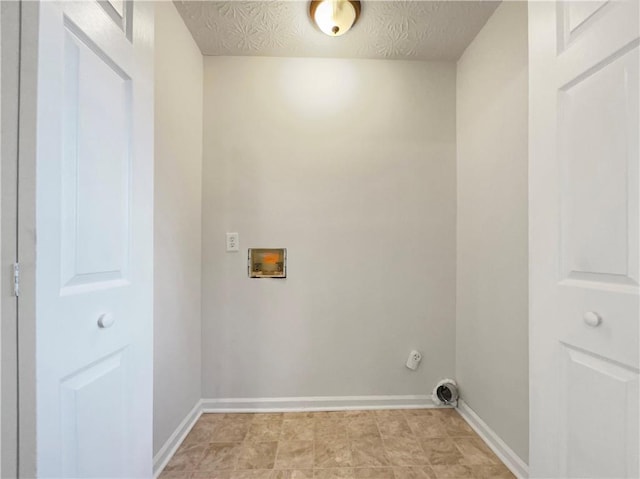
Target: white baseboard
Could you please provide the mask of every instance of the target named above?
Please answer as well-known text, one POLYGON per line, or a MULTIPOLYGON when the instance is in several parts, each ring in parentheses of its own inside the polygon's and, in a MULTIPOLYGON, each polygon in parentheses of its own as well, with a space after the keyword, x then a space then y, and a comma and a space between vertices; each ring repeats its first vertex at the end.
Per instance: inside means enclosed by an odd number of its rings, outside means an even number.
POLYGON ((500 437, 471 409, 463 400, 459 400, 457 410, 462 417, 474 430, 493 451, 499 458, 511 471, 518 479, 527 479, 529 476, 528 466, 500 437))
POLYGON ((153 459, 153 475, 154 479, 158 477, 184 440, 202 414, 202 400, 199 400, 192 409, 178 426, 158 452, 153 459))
POLYGON ((226 398, 202 399, 202 409, 204 413, 225 412, 266 412, 321 411, 357 410, 376 409, 403 409, 428 408, 435 407, 430 396, 424 395, 407 395, 403 396, 350 396, 328 397, 292 397, 270 398, 226 398))

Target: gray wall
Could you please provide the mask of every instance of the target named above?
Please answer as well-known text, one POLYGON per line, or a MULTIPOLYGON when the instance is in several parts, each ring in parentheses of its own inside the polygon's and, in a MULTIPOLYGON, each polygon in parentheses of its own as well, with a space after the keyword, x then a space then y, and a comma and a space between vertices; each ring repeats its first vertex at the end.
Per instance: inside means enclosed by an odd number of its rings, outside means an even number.
POLYGON ((205 62, 203 200, 203 396, 208 398, 382 395, 428 394, 437 380, 454 372, 455 266, 455 65, 451 63, 288 58, 206 57, 205 62), (288 247, 289 277, 285 280, 247 279, 246 254, 248 247, 288 247), (424 352, 424 362, 415 373, 403 365, 412 347, 424 352), (225 253, 225 235, 229 230, 240 234, 241 253, 225 253))
POLYGON ((201 397, 201 363, 200 344, 201 322, 201 196, 203 61, 200 53, 172 2, 156 2, 155 123, 155 209, 154 374, 154 452, 155 454, 201 397))
POLYGON ((460 383, 462 396, 469 406, 526 462, 528 455, 528 227, 527 179, 528 155, 527 6, 525 2, 503 2, 460 59, 457 70, 457 287, 456 376, 460 383))

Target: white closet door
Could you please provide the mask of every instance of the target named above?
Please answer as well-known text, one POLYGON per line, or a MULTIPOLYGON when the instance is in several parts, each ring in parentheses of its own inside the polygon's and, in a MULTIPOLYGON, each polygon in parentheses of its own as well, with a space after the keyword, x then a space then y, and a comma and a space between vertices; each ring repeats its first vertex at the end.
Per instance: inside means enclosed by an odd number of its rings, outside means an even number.
POLYGON ((37 112, 36 217, 37 248, 36 283, 37 468, 39 477, 118 478, 151 477, 152 458, 152 265, 153 105, 153 4, 149 2, 114 2, 89 0, 80 2, 41 2, 39 10, 37 112))
POLYGON ((531 306, 530 316, 531 476, 538 478, 639 478, 638 410, 639 402, 639 203, 639 2, 635 0, 570 1, 559 0, 529 3, 530 65, 530 252, 531 306))

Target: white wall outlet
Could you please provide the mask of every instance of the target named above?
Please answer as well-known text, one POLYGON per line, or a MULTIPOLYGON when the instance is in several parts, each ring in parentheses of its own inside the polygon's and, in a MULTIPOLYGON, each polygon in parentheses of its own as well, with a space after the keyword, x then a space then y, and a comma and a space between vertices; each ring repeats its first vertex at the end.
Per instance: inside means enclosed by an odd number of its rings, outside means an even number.
POLYGON ((239 234, 236 232, 232 232, 230 233, 226 233, 226 251, 229 252, 235 252, 239 251, 239 234))
POLYGON ((415 350, 414 350, 410 352, 410 353, 406 363, 406 367, 412 370, 416 370, 422 358, 422 357, 421 353, 415 350))

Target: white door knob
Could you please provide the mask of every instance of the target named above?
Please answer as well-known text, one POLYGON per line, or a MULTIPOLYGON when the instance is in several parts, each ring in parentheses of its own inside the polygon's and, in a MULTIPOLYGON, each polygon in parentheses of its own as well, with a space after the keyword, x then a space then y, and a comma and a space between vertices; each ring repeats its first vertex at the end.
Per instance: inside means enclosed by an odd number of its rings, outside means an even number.
POLYGON ((597 313, 592 311, 589 311, 584 314, 583 319, 586 324, 591 327, 596 327, 600 325, 602 321, 602 319, 597 313))
POLYGON ((114 324, 115 320, 114 316, 112 314, 108 313, 104 313, 99 316, 97 323, 99 327, 105 329, 110 327, 114 324))

